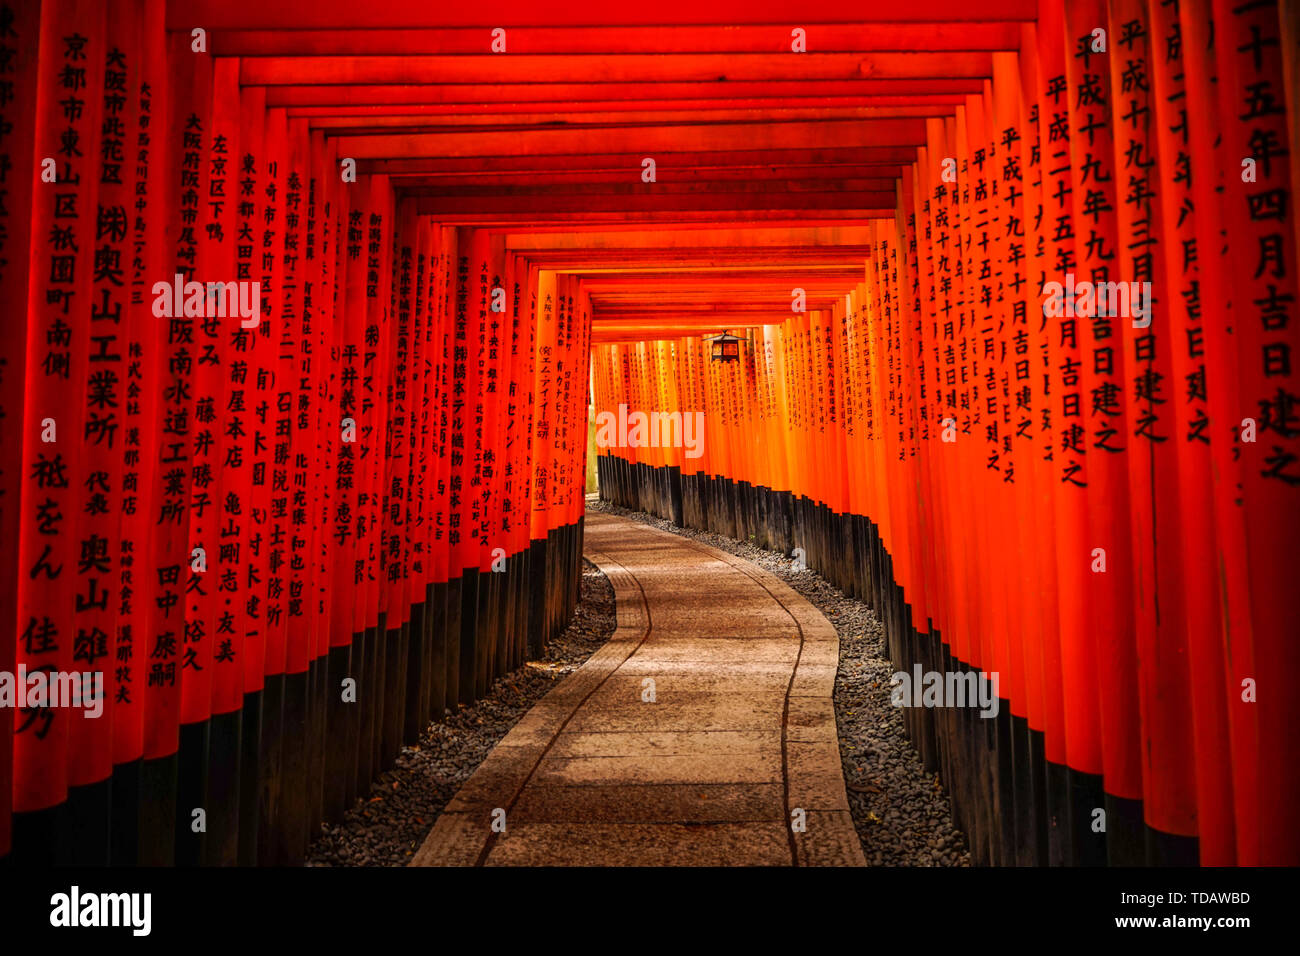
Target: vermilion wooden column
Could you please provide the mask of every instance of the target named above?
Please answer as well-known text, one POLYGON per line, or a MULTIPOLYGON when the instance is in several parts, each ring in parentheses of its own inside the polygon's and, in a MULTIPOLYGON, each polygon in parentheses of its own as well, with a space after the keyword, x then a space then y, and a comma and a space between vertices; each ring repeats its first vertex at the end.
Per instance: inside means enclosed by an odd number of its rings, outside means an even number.
POLYGON ((146 647, 152 598, 151 567, 155 520, 151 466, 158 440, 162 339, 156 332, 158 319, 154 314, 154 282, 166 273, 162 238, 165 218, 166 99, 156 79, 167 69, 161 0, 139 0, 131 12, 141 24, 139 67, 134 83, 137 106, 135 129, 131 132, 133 183, 130 223, 130 297, 125 313, 127 352, 125 399, 123 404, 122 487, 118 585, 118 620, 111 675, 113 748, 111 861, 115 864, 132 864, 138 856, 147 664, 146 647))
POLYGON ((218 90, 212 60, 186 51, 195 65, 193 120, 187 120, 190 152, 196 154, 197 165, 187 173, 187 186, 195 192, 192 203, 182 209, 181 232, 194 248, 191 279, 201 285, 202 309, 191 309, 193 342, 188 392, 190 403, 188 523, 183 559, 188 580, 180 608, 183 627, 176 663, 180 690, 175 855, 180 865, 195 865, 203 859, 209 822, 228 838, 235 830, 217 809, 208 822, 209 719, 212 712, 219 608, 225 597, 220 586, 224 563, 220 542, 225 436, 220 419, 227 405, 228 372, 222 360, 229 325, 239 326, 239 298, 208 293, 207 281, 233 281, 235 212, 222 199, 228 177, 233 177, 229 140, 218 138, 218 108, 225 112, 222 135, 226 135, 236 122, 228 99, 223 102, 217 96, 235 91, 233 72, 223 70, 224 87, 218 90))
POLYGON ((992 241, 981 264, 981 298, 991 297, 996 304, 1001 443, 1008 460, 1001 479, 1008 494, 1005 504, 1007 521, 1016 529, 1016 550, 1006 555, 1007 608, 1016 628, 1012 651, 1019 665, 1024 688, 1023 723, 1012 721, 1013 768, 1016 814, 1016 861, 1024 865, 1045 865, 1048 859, 1047 766, 1044 733, 1046 724, 1043 649, 1049 638, 1043 633, 1039 602, 1052 599, 1044 596, 1042 549, 1052 535, 1040 533, 1036 430, 1036 417, 1042 407, 1041 380, 1033 371, 1032 337, 1041 328, 1032 276, 1028 276, 1025 167, 1022 143, 1027 134, 1022 124, 1021 65, 1017 53, 997 54, 988 97, 989 112, 987 144, 994 230, 983 239, 992 241))
POLYGON ((556 275, 550 270, 539 272, 535 307, 537 352, 534 381, 533 460, 529 480, 531 488, 530 547, 531 576, 529 653, 539 654, 548 638, 543 606, 545 571, 549 558, 549 544, 547 537, 551 489, 549 478, 550 460, 549 450, 555 424, 555 410, 558 391, 555 384, 559 319, 556 275))
MULTIPOLYGON (((1300 528, 1300 455, 1300 430, 1295 427, 1294 405, 1300 371, 1292 362, 1300 337, 1294 317, 1297 255, 1290 165, 1281 150, 1293 148, 1296 130, 1288 132, 1285 102, 1295 91, 1282 88, 1281 30, 1276 9, 1235 6, 1217 1, 1212 4, 1223 142, 1218 153, 1225 163, 1222 209, 1230 277, 1239 407, 1230 421, 1253 419, 1258 430, 1252 442, 1241 435, 1239 505, 1245 532, 1245 563, 1249 576, 1253 672, 1230 684, 1229 707, 1258 711, 1258 804, 1247 798, 1239 814, 1256 813, 1260 822, 1257 862, 1276 865, 1296 860, 1300 826, 1287 810, 1300 794, 1300 771, 1288 745, 1298 706, 1292 694, 1265 692, 1298 665, 1296 642, 1287 637, 1289 613, 1277 599, 1287 568, 1295 566, 1300 528), (1244 174, 1245 159, 1254 159, 1254 177, 1244 174)), ((1234 663, 1239 643, 1230 635, 1234 663)), ((1251 860, 1249 844, 1241 862, 1251 860)))
POLYGON ((365 612, 364 594, 358 569, 361 558, 358 527, 364 519, 361 498, 365 474, 361 453, 365 420, 363 387, 365 370, 364 259, 365 246, 363 182, 337 185, 338 223, 335 319, 339 374, 330 425, 337 457, 333 506, 330 523, 333 542, 331 624, 331 657, 335 648, 349 648, 341 654, 337 679, 331 665, 331 690, 337 685, 342 703, 336 705, 338 731, 332 718, 327 734, 333 745, 327 749, 327 814, 337 817, 355 796, 361 710, 359 703, 365 690, 365 632, 357 625, 365 612), (344 681, 356 694, 344 695, 344 681), (354 594, 353 600, 340 600, 343 593, 354 594), (337 784, 330 780, 337 773, 337 784))
POLYGON ((527 655, 528 608, 530 579, 528 518, 531 469, 531 445, 533 410, 532 394, 535 356, 534 312, 531 308, 530 281, 531 267, 507 251, 507 282, 510 306, 510 343, 511 369, 508 395, 505 406, 506 432, 504 438, 507 452, 503 485, 502 520, 515 568, 513 638, 511 661, 514 666, 522 665, 527 655))
MULTIPOLYGON (((1067 779, 1062 782, 1066 838, 1062 849, 1063 863, 1092 865, 1102 860, 1106 842, 1093 828, 1094 810, 1100 806, 1102 769, 1096 659, 1091 648, 1091 632, 1086 620, 1086 591, 1092 558, 1087 522, 1088 469, 1093 459, 1083 432, 1088 396, 1082 385, 1081 334, 1076 321, 1062 316, 1048 319, 1050 362, 1058 377, 1049 412, 1055 447, 1052 483, 1055 488, 1056 563, 1058 579, 1058 605, 1065 716, 1067 779)), ((1059 3, 1040 3, 1036 30, 1038 75, 1037 106, 1042 173, 1043 233, 1045 240, 1044 281, 1059 281, 1078 268, 1077 237, 1072 212, 1071 139, 1075 132, 1069 117, 1070 102, 1066 72, 1066 34, 1059 3)))
MULTIPOLYGON (((1016 276, 1024 281, 1023 296, 1026 312, 1027 354, 1016 363, 1017 386, 1026 389, 1031 407, 1025 458, 1031 489, 1028 506, 1036 545, 1030 579, 1035 620, 1027 626, 1040 635, 1039 657, 1043 706, 1043 789, 1041 805, 1047 865, 1062 865, 1071 838, 1067 789, 1066 711, 1064 702, 1057 559, 1056 499, 1062 490, 1054 457, 1067 449, 1058 449, 1053 419, 1055 400, 1053 349, 1056 331, 1041 313, 1040 296, 1051 266, 1048 256, 1049 243, 1058 232, 1045 211, 1055 202, 1049 198, 1044 147, 1053 131, 1044 121, 1038 91, 1040 84, 1037 39, 1033 27, 1023 27, 1015 90, 1019 152, 1012 151, 1008 163, 1019 159, 1023 197, 1020 218, 1024 239, 1020 245, 1024 260, 1016 276), (1026 380, 1021 383, 1021 361, 1026 362, 1026 380)), ((1033 651, 1026 667, 1033 667, 1033 651)))
MULTIPOLYGON (((12 96, 0 112, 0 180, 7 193, 0 224, 0 311, 20 318, 0 345, 0 435, 7 448, 21 447, 27 434, 25 405, 28 279, 33 242, 26 224, 31 221, 36 179, 21 168, 21 160, 35 140, 40 38, 40 3, 6 3, 0 10, 9 27, 0 43, 9 63, 4 81, 12 83, 12 96)), ((0 861, 10 855, 14 785, 14 711, 9 707, 0 709, 0 861)), ((0 464, 0 533, 7 542, 17 541, 21 526, 20 496, 23 482, 21 461, 0 464)), ((17 673, 17 588, 0 588, 0 671, 17 673)), ((17 548, 11 546, 0 553, 0 574, 5 582, 16 580, 20 567, 17 548)))
POLYGON ((434 337, 439 324, 436 312, 439 251, 437 231, 426 217, 417 219, 417 246, 414 299, 419 342, 419 361, 422 397, 416 411, 415 425, 419 437, 418 464, 413 491, 419 515, 415 547, 420 574, 416 582, 416 590, 426 601, 424 629, 425 637, 425 687, 416 720, 421 727, 425 720, 441 718, 445 709, 446 679, 446 651, 442 629, 445 617, 445 595, 440 587, 435 558, 435 534, 439 517, 433 506, 437 485, 437 445, 439 424, 440 382, 439 362, 434 361, 442 342, 434 337))
MULTIPOLYGON (((193 623, 202 653, 194 658, 201 668, 184 687, 187 723, 202 719, 205 688, 212 717, 207 744, 208 770, 204 805, 209 829, 201 842, 204 863, 232 866, 237 860, 239 832, 239 797, 244 677, 245 604, 242 600, 245 555, 244 526, 248 519, 251 446, 248 440, 247 375, 244 363, 252 338, 237 309, 226 308, 227 316, 204 322, 201 331, 203 358, 200 368, 205 397, 200 424, 205 438, 195 444, 195 455, 205 472, 198 503, 203 511, 191 532, 192 546, 204 548, 207 566, 194 597, 193 623)), ((243 162, 237 61, 219 60, 213 64, 212 134, 206 159, 209 177, 201 219, 205 240, 204 281, 239 282, 240 238, 243 162)))
POLYGON ((432 642, 427 572, 427 526, 424 513, 430 427, 429 373, 426 367, 432 357, 427 347, 428 318, 426 313, 429 228, 426 221, 416 217, 413 205, 406 204, 398 208, 398 228, 400 232, 397 300, 399 332, 405 330, 408 377, 406 397, 407 418, 404 427, 407 446, 407 476, 404 489, 404 579, 406 599, 410 603, 405 704, 402 728, 403 740, 414 739, 425 724, 430 710, 432 642))
POLYGON ((74 314, 85 324, 73 333, 85 336, 89 346, 85 380, 75 388, 83 400, 82 461, 76 484, 81 490, 78 542, 76 617, 71 663, 79 672, 101 674, 99 691, 83 686, 82 696, 97 692, 103 712, 96 718, 83 709, 69 711, 69 824, 66 831, 75 861, 103 865, 110 857, 112 745, 112 696, 106 681, 116 641, 119 607, 113 599, 120 560, 123 460, 121 454, 126 437, 121 411, 126 395, 128 210, 135 191, 126 149, 138 102, 130 93, 139 81, 140 23, 131 16, 131 3, 114 4, 101 54, 103 81, 101 96, 98 161, 85 171, 95 184, 95 205, 85 209, 93 218, 94 277, 86 312, 74 314))
POLYGON ((433 544, 435 587, 441 586, 441 596, 435 599, 442 608, 440 638, 444 652, 444 708, 454 711, 460 707, 460 676, 461 579, 453 557, 451 487, 454 464, 453 435, 454 389, 459 389, 455 376, 455 362, 448 362, 445 357, 454 355, 456 332, 454 309, 456 289, 458 237, 456 228, 439 226, 433 225, 438 256, 438 268, 431 271, 430 303, 434 314, 433 344, 436 351, 444 357, 438 367, 437 465, 434 502, 436 515, 433 544))
POLYGON ((392 199, 387 177, 371 177, 365 247, 366 285, 367 398, 371 405, 368 444, 368 524, 365 567, 367 596, 365 625, 374 645, 368 648, 368 670, 372 688, 364 704, 369 736, 369 761, 358 781, 360 792, 365 793, 382 763, 382 729, 385 717, 387 648, 385 639, 386 615, 381 615, 381 595, 383 591, 382 530, 384 451, 389 416, 386 383, 392 374, 392 351, 394 340, 390 327, 391 247, 392 199))
POLYGON ((1164 55, 1150 56, 1151 92, 1156 110, 1166 106, 1173 111, 1172 122, 1156 125, 1159 179, 1163 186, 1160 221, 1169 307, 1169 326, 1183 335, 1167 343, 1170 383, 1186 383, 1186 387, 1167 396, 1173 419, 1170 438, 1179 474, 1178 517, 1182 533, 1178 544, 1185 606, 1182 621, 1187 629, 1188 687, 1195 705, 1190 712, 1194 745, 1190 764, 1195 778, 1194 824, 1199 840, 1199 860, 1206 865, 1230 865, 1235 859, 1232 795, 1226 704, 1222 686, 1223 658, 1219 637, 1221 625, 1220 589, 1214 580, 1215 534, 1210 419, 1204 355, 1206 307, 1203 260, 1197 244, 1197 222, 1210 211, 1197 210, 1190 172, 1192 115, 1186 104, 1186 41, 1174 12, 1159 4, 1148 4, 1150 40, 1164 55))
POLYGON ((287 164, 282 196, 284 231, 279 309, 273 303, 274 335, 280 351, 279 384, 275 406, 276 427, 273 464, 272 509, 280 539, 278 549, 280 590, 278 596, 285 632, 281 822, 276 834, 274 859, 282 863, 300 863, 309 839, 308 773, 312 702, 310 670, 314 632, 303 601, 312 526, 306 515, 307 491, 315 449, 315 436, 307 427, 317 385, 312 340, 315 325, 307 307, 311 290, 310 263, 305 257, 310 185, 308 129, 305 120, 288 122, 287 164))
POLYGON ((448 497, 451 574, 460 580, 459 676, 458 680, 459 704, 472 705, 483 689, 480 684, 481 650, 479 645, 478 614, 480 582, 478 573, 479 553, 478 528, 473 509, 473 497, 477 489, 475 469, 481 467, 481 421, 476 420, 481 411, 482 368, 479 349, 487 300, 480 286, 481 264, 485 264, 487 236, 482 230, 459 230, 455 265, 455 302, 451 305, 454 325, 451 396, 451 464, 448 497))
POLYGON ((413 534, 417 519, 412 489, 415 483, 416 416, 420 407, 414 404, 419 390, 419 318, 414 314, 415 264, 417 236, 414 209, 408 202, 398 205, 393 223, 393 325, 395 330, 392 377, 388 385, 392 410, 387 440, 389 461, 385 478, 387 537, 385 579, 388 605, 399 607, 399 620, 388 624, 389 635, 397 630, 397 660, 389 659, 386 683, 393 681, 401 701, 395 701, 386 732, 385 750, 398 751, 411 705, 408 697, 413 694, 418 701, 421 691, 420 668, 423 663, 422 607, 424 595, 415 593, 410 569, 415 559, 413 534))
POLYGON ((1172 356, 1178 344, 1166 304, 1174 301, 1159 247, 1170 240, 1158 215, 1166 185, 1158 176, 1157 125, 1150 119, 1157 106, 1148 79, 1154 44, 1143 3, 1120 3, 1111 8, 1111 35, 1116 38, 1110 61, 1116 172, 1125 186, 1116 192, 1119 250, 1114 274, 1123 282, 1149 284, 1150 311, 1146 317, 1119 317, 1128 373, 1125 398, 1131 445, 1128 469, 1134 564, 1134 605, 1140 680, 1142 774, 1148 861, 1195 863, 1195 845, 1184 838, 1196 835, 1192 709, 1189 693, 1184 586, 1180 557, 1184 534, 1197 532, 1196 522, 1184 530, 1179 514, 1178 495, 1165 493, 1197 478, 1180 473, 1169 403, 1175 392, 1166 384, 1172 380, 1172 356))
MULTIPOLYGON (((104 61, 107 53, 102 8, 92 3, 54 2, 42 5, 38 51, 33 167, 54 170, 55 182, 43 181, 31 167, 33 191, 27 307, 28 345, 25 367, 26 405, 23 418, 21 516, 17 563, 18 668, 32 671, 71 671, 79 619, 87 610, 78 567, 84 497, 79 482, 82 470, 84 389, 90 344, 87 329, 92 298, 92 268, 75 250, 92 247, 97 189, 98 119, 102 106, 104 61), (58 102, 69 99, 66 116, 58 102)), ((60 807, 68 797, 71 713, 34 704, 14 714, 13 768, 14 860, 47 858, 53 846, 58 858, 74 859, 74 848, 61 842, 70 834, 60 819, 60 807)))
POLYGON ((307 560, 309 581, 305 601, 312 627, 311 700, 308 812, 309 829, 312 833, 324 815, 324 752, 333 702, 341 696, 341 687, 332 686, 329 597, 324 584, 330 577, 323 572, 331 541, 328 523, 335 457, 331 443, 333 407, 331 395, 337 369, 333 337, 333 294, 335 239, 333 221, 335 207, 333 183, 338 179, 337 161, 321 134, 311 131, 308 145, 309 179, 305 254, 309 286, 304 286, 304 327, 311 326, 312 366, 315 391, 308 428, 313 437, 310 481, 316 486, 316 495, 308 494, 308 517, 313 524, 307 560))
POLYGON ((285 202, 289 157, 285 111, 267 108, 263 117, 263 176, 259 179, 258 223, 254 245, 253 274, 260 284, 263 321, 257 331, 259 338, 253 413, 254 470, 253 475, 254 552, 259 580, 253 596, 258 604, 262 635, 262 673, 258 683, 262 705, 260 797, 258 845, 259 863, 268 864, 276 859, 275 835, 279 832, 282 788, 286 643, 286 622, 284 610, 284 559, 287 513, 281 506, 285 463, 280 409, 287 371, 283 358, 283 309, 285 202))
MULTIPOLYGON (((1132 441, 1123 399, 1126 376, 1119 317, 1091 316, 1074 319, 1080 345, 1080 384, 1083 392, 1082 437, 1088 448, 1088 555, 1077 558, 1090 565, 1083 589, 1098 668, 1106 815, 1106 843, 1109 862, 1133 864, 1142 860, 1139 800, 1142 795, 1139 748, 1128 728, 1138 725, 1137 664, 1132 598, 1133 562, 1129 524, 1128 468, 1132 441), (1104 552, 1104 571, 1100 570, 1098 550, 1104 552)), ((1105 282, 1117 279, 1118 236, 1115 217, 1118 189, 1114 175, 1114 128, 1109 118, 1113 107, 1108 62, 1092 51, 1091 30, 1106 17, 1104 4, 1065 7, 1066 76, 1070 102, 1071 202, 1076 252, 1075 273, 1079 281, 1105 282)))
MULTIPOLYGON (((260 323, 244 331, 233 351, 229 394, 239 465, 225 475, 238 497, 226 499, 227 509, 238 509, 231 538, 237 533, 236 574, 229 596, 240 607, 231 626, 243 628, 243 639, 238 656, 239 688, 242 697, 238 863, 247 866, 257 862, 260 812, 259 794, 263 763, 262 729, 267 627, 264 596, 266 584, 264 532, 266 489, 265 465, 268 439, 262 413, 268 387, 266 370, 276 346, 270 341, 271 324, 266 321, 270 303, 263 300, 260 323)), ((262 282, 263 213, 267 179, 264 92, 242 88, 239 105, 235 263, 235 276, 244 283, 262 282)))

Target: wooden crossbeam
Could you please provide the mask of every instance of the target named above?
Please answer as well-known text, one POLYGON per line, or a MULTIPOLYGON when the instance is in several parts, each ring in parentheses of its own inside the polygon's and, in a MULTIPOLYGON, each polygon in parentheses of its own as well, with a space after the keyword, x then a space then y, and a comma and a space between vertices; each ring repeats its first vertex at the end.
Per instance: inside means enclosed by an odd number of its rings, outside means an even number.
MULTIPOLYGON (((574 27, 517 27, 507 30, 508 54, 622 54, 745 53, 759 50, 790 52, 791 28, 773 26, 650 26, 635 28, 594 26, 574 27)), ((228 56, 329 56, 436 54, 443 55, 475 55, 490 52, 491 32, 480 27, 454 27, 438 29, 218 30, 212 38, 211 53, 228 56)), ((1015 50, 1021 41, 1018 23, 1006 21, 963 23, 867 23, 809 24, 805 29, 807 48, 818 52, 949 51, 1015 50)))
POLYGON ((375 56, 337 57, 249 57, 241 59, 240 80, 244 85, 323 84, 422 84, 576 82, 612 83, 750 81, 802 81, 932 77, 963 78, 991 76, 991 57, 988 51, 947 51, 939 53, 905 52, 802 54, 776 53, 681 54, 677 55, 635 54, 608 57, 575 55, 375 56))
POLYGON ((426 115, 395 111, 385 114, 360 115, 339 113, 309 117, 312 129, 346 130, 355 135, 400 130, 404 132, 481 132, 487 129, 527 130, 542 127, 617 126, 636 127, 660 124, 706 124, 838 120, 864 120, 907 117, 942 117, 952 114, 952 107, 939 104, 870 107, 823 107, 755 108, 731 110, 697 109, 538 112, 509 114, 491 113, 444 115, 426 115))
POLYGON ((560 83, 541 80, 518 83, 497 82, 436 85, 420 84, 361 84, 336 81, 309 85, 295 84, 269 86, 266 91, 268 106, 302 107, 321 106, 453 105, 600 102, 617 101, 655 103, 663 101, 762 98, 858 97, 885 96, 905 97, 976 94, 982 89, 982 77, 956 78, 913 77, 909 78, 859 78, 839 80, 757 82, 715 78, 704 82, 584 83, 560 83))
MULTIPOLYGON (((487 176, 500 172, 517 172, 546 175, 556 172, 587 170, 640 170, 644 152, 617 151, 591 154, 548 154, 544 156, 420 156, 361 158, 358 162, 358 171, 395 176, 413 174, 472 173, 487 176)), ((692 150, 679 143, 675 149, 661 150, 658 155, 668 158, 657 165, 682 170, 710 168, 758 168, 786 164, 822 166, 887 164, 901 166, 915 160, 915 148, 903 145, 885 146, 866 143, 846 147, 816 148, 788 144, 776 149, 692 150)))
POLYGON ((657 152, 667 154, 689 145, 702 150, 787 148, 792 142, 811 147, 851 148, 867 143, 879 145, 921 145, 925 135, 925 121, 910 119, 884 119, 880 120, 736 124, 721 126, 668 125, 633 129, 610 128, 541 130, 497 132, 346 135, 337 136, 339 156, 366 159, 435 155, 476 156, 588 154, 641 152, 642 157, 654 157, 657 152))
POLYGON ((923 22, 981 23, 1034 20, 1037 12, 1036 0, 913 0, 905 4, 848 0, 819 0, 793 8, 787 0, 711 0, 706 4, 684 0, 661 0, 653 4, 613 4, 599 0, 494 0, 489 10, 478 4, 430 3, 426 0, 395 0, 359 6, 354 0, 314 0, 309 4, 231 4, 225 0, 167 0, 166 28, 187 31, 198 24, 212 30, 276 30, 345 29, 359 27, 401 29, 471 27, 489 30, 494 27, 584 27, 596 24, 621 27, 676 25, 779 25, 788 28, 802 24, 908 23, 923 22))

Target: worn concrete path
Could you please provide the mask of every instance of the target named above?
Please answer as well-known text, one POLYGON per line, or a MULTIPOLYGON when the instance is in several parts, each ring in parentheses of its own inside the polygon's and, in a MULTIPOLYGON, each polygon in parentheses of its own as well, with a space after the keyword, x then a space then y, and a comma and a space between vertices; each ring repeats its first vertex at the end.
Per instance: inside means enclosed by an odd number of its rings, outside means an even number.
POLYGON ((607 514, 587 512, 584 553, 606 573, 616 592, 618 628, 608 643, 529 711, 497 746, 447 807, 410 865, 865 865, 847 806, 831 696, 838 658, 838 636, 822 614, 778 579, 749 562, 684 538, 607 514))

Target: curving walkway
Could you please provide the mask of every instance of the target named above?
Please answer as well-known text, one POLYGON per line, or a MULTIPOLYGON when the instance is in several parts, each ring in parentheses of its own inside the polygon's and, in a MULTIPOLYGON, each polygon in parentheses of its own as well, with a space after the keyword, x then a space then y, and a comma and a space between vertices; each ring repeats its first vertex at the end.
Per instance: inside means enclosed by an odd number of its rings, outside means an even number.
POLYGON ((621 518, 588 512, 584 553, 606 573, 616 592, 618 628, 607 644, 535 706, 497 746, 444 811, 410 865, 864 865, 863 855, 848 811, 831 697, 838 657, 838 636, 822 614, 779 580, 749 562, 686 539, 621 518), (803 832, 791 824, 802 817, 803 832))

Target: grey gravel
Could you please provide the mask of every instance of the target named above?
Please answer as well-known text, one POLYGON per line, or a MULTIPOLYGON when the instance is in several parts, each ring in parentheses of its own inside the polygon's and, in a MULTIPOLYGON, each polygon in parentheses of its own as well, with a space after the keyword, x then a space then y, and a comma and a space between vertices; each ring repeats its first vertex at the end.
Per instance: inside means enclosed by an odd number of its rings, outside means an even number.
POLYGON ((900 710, 890 703, 890 680, 894 669, 887 656, 882 625, 868 604, 849 597, 812 570, 795 570, 791 557, 710 532, 676 526, 668 520, 589 498, 587 508, 624 517, 704 543, 755 563, 783 581, 820 610, 835 627, 840 639, 840 657, 833 694, 843 771, 853 820, 869 866, 971 866, 965 836, 952 825, 949 795, 935 774, 927 773, 905 730, 900 710))
POLYGON ((339 823, 325 824, 307 852, 306 866, 404 866, 423 842, 444 807, 516 722, 563 678, 579 668, 616 630, 614 592, 604 574, 584 559, 579 602, 570 626, 550 643, 544 656, 498 679, 486 697, 440 722, 430 724, 416 745, 404 747, 394 767, 382 775, 339 823))

